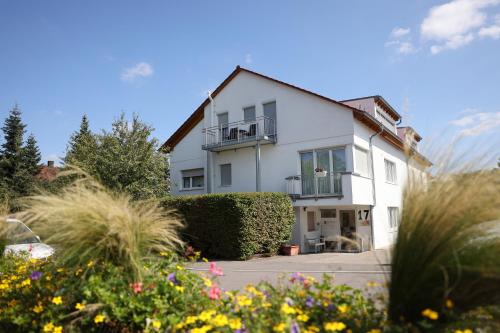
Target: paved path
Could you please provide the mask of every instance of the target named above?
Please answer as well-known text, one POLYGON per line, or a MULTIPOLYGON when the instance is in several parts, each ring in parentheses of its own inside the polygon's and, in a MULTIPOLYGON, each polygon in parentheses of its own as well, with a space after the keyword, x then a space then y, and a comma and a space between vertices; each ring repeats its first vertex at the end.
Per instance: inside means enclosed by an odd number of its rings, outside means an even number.
MULTIPOLYGON (((387 274, 390 270, 389 261, 389 255, 387 250, 378 250, 358 254, 346 253, 328 253, 310 254, 295 256, 280 256, 254 259, 247 261, 217 261, 217 265, 221 267, 224 274, 219 280, 222 287, 228 290, 241 288, 250 283, 256 283, 263 280, 278 284, 280 277, 287 279, 293 272, 300 272, 320 279, 325 273, 334 275, 336 283, 349 285, 358 288, 363 288, 369 282, 385 283, 387 274)), ((189 266, 195 271, 208 271, 209 263, 196 263, 189 266)))

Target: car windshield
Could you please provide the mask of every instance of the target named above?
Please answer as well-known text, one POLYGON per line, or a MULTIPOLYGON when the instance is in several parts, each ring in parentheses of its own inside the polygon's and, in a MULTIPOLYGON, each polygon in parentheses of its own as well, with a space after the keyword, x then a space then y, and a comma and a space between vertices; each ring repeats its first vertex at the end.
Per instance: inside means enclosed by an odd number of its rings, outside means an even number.
POLYGON ((38 238, 32 231, 23 224, 19 222, 7 222, 9 226, 8 235, 8 241, 9 245, 22 244, 31 244, 40 242, 38 238))

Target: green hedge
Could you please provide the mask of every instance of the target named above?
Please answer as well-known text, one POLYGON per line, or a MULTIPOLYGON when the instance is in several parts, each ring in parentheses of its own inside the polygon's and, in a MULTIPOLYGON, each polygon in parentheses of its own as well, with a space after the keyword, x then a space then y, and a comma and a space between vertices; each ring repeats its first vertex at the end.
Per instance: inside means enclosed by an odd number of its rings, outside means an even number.
POLYGON ((253 255, 267 253, 276 254, 281 244, 289 240, 295 219, 292 204, 288 196, 282 193, 270 193, 234 193, 171 197, 163 199, 163 205, 167 208, 176 208, 185 220, 186 226, 183 232, 183 237, 189 244, 202 251, 204 255, 212 257, 230 259, 247 259, 253 255))

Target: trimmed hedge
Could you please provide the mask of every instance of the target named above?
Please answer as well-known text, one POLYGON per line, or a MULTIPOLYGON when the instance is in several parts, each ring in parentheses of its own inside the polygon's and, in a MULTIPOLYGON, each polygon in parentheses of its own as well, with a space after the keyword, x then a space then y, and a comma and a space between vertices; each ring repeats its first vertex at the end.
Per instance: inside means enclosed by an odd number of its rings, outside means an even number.
POLYGON ((276 254, 282 243, 290 240, 295 218, 291 201, 285 193, 264 192, 266 193, 239 193, 213 194, 190 196, 181 196, 165 198, 162 202, 165 208, 172 209, 177 209, 186 222, 186 227, 183 231, 183 237, 189 244, 202 251, 205 256, 228 259, 247 259, 256 254, 276 254))

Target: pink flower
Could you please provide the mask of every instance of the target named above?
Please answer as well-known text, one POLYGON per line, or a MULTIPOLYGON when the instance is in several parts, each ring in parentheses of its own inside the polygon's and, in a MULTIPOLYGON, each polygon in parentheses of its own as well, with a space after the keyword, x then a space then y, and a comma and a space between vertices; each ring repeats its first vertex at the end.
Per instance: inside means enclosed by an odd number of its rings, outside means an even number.
POLYGON ((219 288, 214 284, 211 288, 209 292, 209 298, 213 300, 214 299, 219 299, 221 295, 221 289, 219 288))
POLYGON ((142 290, 142 286, 144 285, 140 282, 135 282, 130 285, 132 288, 134 293, 137 294, 141 292, 142 290))
POLYGON ((218 276, 222 276, 223 274, 221 267, 217 267, 215 263, 216 262, 210 262, 210 265, 209 270, 211 274, 218 276))

